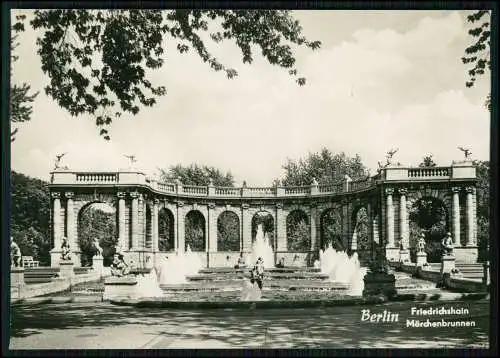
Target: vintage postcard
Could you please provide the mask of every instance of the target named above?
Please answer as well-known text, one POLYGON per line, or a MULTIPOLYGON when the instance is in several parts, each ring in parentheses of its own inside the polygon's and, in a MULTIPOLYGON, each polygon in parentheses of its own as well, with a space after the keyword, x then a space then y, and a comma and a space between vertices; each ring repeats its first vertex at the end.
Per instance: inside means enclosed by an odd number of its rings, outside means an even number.
POLYGON ((10 305, 9 350, 174 349, 490 349, 490 125, 491 97, 490 26, 491 10, 333 10, 208 9, 8 9, 11 23, 10 91, 11 170, 10 235, 10 305))

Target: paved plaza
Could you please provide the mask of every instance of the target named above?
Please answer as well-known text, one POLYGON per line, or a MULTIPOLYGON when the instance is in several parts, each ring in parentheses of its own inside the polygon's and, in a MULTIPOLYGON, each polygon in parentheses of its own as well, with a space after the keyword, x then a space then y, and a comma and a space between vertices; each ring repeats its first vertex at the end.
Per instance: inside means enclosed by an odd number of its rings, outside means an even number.
POLYGON ((488 348, 490 300, 475 301, 433 302, 394 302, 372 306, 356 306, 298 309, 230 309, 187 311, 116 306, 106 303, 29 304, 12 307, 12 316, 10 349, 134 349, 227 348, 488 348), (407 327, 407 318, 421 320, 474 322, 475 327, 433 328, 407 327), (412 307, 426 309, 430 307, 442 308, 469 309, 467 314, 424 316, 411 316, 412 307), (372 313, 398 314, 398 320, 390 322, 361 322, 362 310, 368 308, 372 313))

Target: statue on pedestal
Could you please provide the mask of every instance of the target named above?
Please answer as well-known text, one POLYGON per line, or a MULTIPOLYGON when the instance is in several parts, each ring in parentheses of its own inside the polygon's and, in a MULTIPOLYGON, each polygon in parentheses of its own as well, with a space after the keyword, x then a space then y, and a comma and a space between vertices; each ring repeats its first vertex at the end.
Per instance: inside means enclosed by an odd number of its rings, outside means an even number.
POLYGON ((418 240, 417 245, 417 252, 420 253, 425 253, 425 246, 426 244, 425 239, 425 235, 423 232, 418 240))
POLYGON ((459 146, 458 149, 462 151, 464 153, 465 159, 466 160, 470 160, 470 157, 472 153, 471 153, 470 149, 459 146))
POLYGON ((10 240, 11 246, 11 267, 21 267, 21 255, 22 257, 21 251, 18 245, 13 241, 13 237, 11 236, 10 240))
POLYGON ((124 258, 122 254, 115 253, 114 256, 113 261, 110 266, 111 270, 111 274, 112 276, 121 277, 128 275, 130 271, 128 265, 125 263, 124 258))
POLYGON ((99 243, 99 239, 98 238, 94 238, 93 243, 96 252, 95 256, 102 256, 102 253, 103 251, 99 243))
POLYGON ((69 243, 69 241, 67 237, 63 237, 62 239, 61 250, 61 260, 66 261, 71 261, 72 257, 71 249, 69 243))
POLYGON ((451 235, 452 234, 448 232, 443 239, 442 238, 441 244, 443 248, 443 256, 453 256, 453 241, 451 235))

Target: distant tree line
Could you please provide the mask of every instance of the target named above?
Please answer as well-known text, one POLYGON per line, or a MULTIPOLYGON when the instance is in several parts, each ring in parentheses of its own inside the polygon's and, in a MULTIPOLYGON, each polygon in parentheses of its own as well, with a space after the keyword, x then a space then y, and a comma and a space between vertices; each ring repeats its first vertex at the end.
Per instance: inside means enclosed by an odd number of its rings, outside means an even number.
MULTIPOLYGON (((50 228, 50 201, 48 183, 13 171, 12 178, 10 215, 11 235, 20 247, 23 255, 32 256, 43 265, 50 264, 50 251, 52 247, 50 228)), ((284 173, 282 177, 273 181, 273 185, 310 185, 313 177, 321 184, 330 184, 343 179, 347 173, 353 180, 369 177, 369 172, 362 162, 360 156, 349 157, 343 153, 333 155, 326 147, 318 153, 311 153, 305 159, 289 160, 283 167, 284 173)), ((116 213, 106 212, 91 206, 80 213, 78 221, 78 239, 84 265, 90 265, 95 251, 93 243, 94 238, 98 239, 108 264, 117 241, 116 224, 116 213)), ((438 259, 440 252, 439 242, 447 229, 446 210, 438 200, 425 199, 414 203, 409 212, 410 218, 410 241, 414 241, 423 230, 429 238, 427 248, 430 261, 438 259)), ((178 179, 185 185, 207 185, 211 182, 217 186, 234 187, 234 179, 231 173, 207 166, 193 165, 188 166, 176 165, 160 171, 160 179, 170 181, 178 179)), ((477 206, 478 244, 480 248, 480 260, 485 259, 489 237, 489 161, 476 161, 477 185, 477 206)), ((289 251, 310 251, 310 230, 308 217, 296 212, 287 219, 287 239, 289 251)), ((238 251, 240 243, 239 223, 236 216, 228 213, 219 217, 217 225, 218 231, 218 251, 238 251)), ((329 242, 338 250, 349 250, 343 243, 339 212, 330 209, 321 216, 321 245, 324 249, 329 242)), ((205 235, 206 237, 203 216, 194 214, 186 217, 186 248, 188 244, 192 251, 205 251, 205 235)), ((368 218, 363 210, 358 213, 355 225, 358 247, 367 250, 370 246, 368 235, 368 218)), ((170 218, 160 221, 159 247, 161 251, 173 251, 170 233, 173 222, 170 218)), ((275 240, 274 223, 271 216, 258 216, 252 222, 252 237, 256 235, 257 224, 262 223, 272 244, 275 240)), ((427 155, 419 166, 424 167, 436 166, 431 155, 427 155)))

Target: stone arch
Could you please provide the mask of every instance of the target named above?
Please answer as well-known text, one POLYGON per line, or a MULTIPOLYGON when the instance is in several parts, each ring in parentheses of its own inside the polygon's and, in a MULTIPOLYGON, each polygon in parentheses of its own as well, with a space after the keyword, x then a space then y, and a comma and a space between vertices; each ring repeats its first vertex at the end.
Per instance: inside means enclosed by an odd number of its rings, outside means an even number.
POLYGON ((185 220, 185 251, 190 247, 191 251, 196 252, 202 252, 206 251, 206 219, 202 212, 196 209, 193 209, 186 213, 185 220))
POLYGON ((160 252, 171 252, 175 250, 175 220, 174 215, 170 209, 164 206, 159 209, 158 214, 158 248, 160 252))
POLYGON ((251 232, 252 244, 256 239, 258 225, 262 223, 264 234, 267 234, 268 239, 271 246, 275 251, 275 219, 273 214, 267 210, 263 209, 259 209, 252 217, 251 226, 251 232))
POLYGON ((311 233, 309 216, 305 213, 303 209, 295 209, 290 211, 286 219, 287 245, 287 250, 293 252, 306 252, 310 251, 311 245, 311 233))
POLYGON ((409 235, 410 253, 414 256, 418 238, 423 233, 425 233, 427 258, 429 262, 439 262, 441 255, 441 240, 445 233, 451 230, 451 221, 450 212, 448 207, 442 196, 426 195, 418 194, 411 197, 410 203, 408 203, 409 213, 409 224, 410 230, 409 235))
MULTIPOLYGON (((114 201, 110 200, 102 200, 96 199, 78 203, 77 208, 75 238, 75 242, 71 243, 71 249, 75 254, 80 256, 80 261, 83 266, 92 266, 92 258, 96 253, 96 249, 93 243, 94 238, 98 239, 100 245, 103 250, 104 263, 107 267, 111 263, 111 259, 118 241, 117 218, 117 209, 114 201)), ((64 235, 68 235, 68 229, 66 224, 64 235)))
POLYGON ((240 251, 240 222, 238 214, 231 210, 225 210, 218 216, 217 221, 217 251, 240 251))
POLYGON ((339 246, 343 247, 343 228, 342 207, 337 205, 336 206, 328 207, 323 209, 320 214, 320 236, 319 249, 322 250, 326 249, 327 246, 330 245, 337 250, 339 246))

